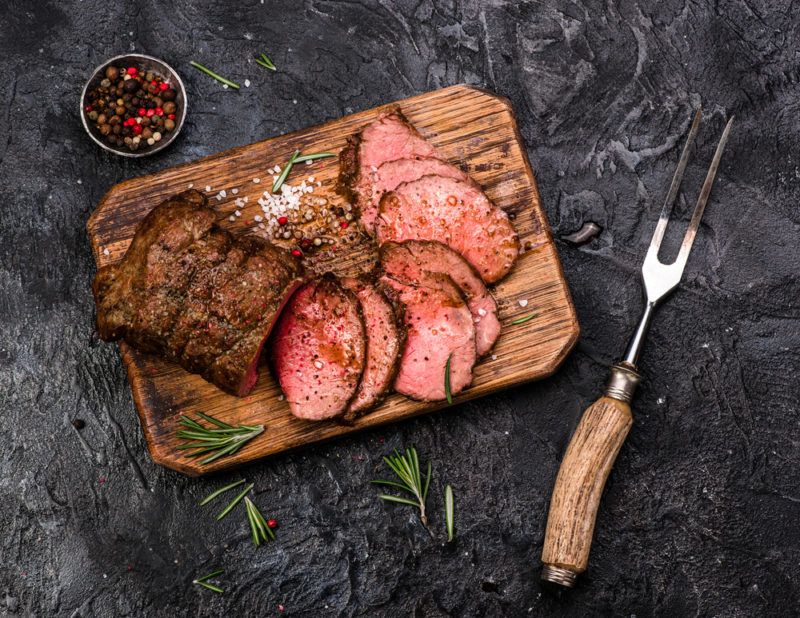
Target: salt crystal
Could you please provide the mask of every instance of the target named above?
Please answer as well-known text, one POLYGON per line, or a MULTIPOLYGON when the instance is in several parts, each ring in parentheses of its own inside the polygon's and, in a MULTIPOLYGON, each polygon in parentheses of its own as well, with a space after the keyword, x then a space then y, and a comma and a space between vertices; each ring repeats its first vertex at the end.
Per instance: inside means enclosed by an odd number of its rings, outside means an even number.
POLYGON ((229 221, 233 222, 234 220, 235 222, 235 217, 232 215, 229 217, 229 221))
POLYGON ((187 187, 189 189, 193 188, 193 183, 189 183, 187 187))
POLYGON ((258 184, 262 181, 261 180, 260 178, 254 178, 252 179, 253 183, 258 184))
POLYGON ((486 314, 487 313, 485 309, 481 308, 478 309, 478 314, 482 317, 484 317, 486 314))
POLYGON ((224 190, 220 190, 219 195, 223 198, 227 196, 227 192, 223 189, 224 190))
POLYGON ((236 217, 240 217, 241 215, 241 211, 237 210, 234 213, 236 217))
POLYGON ((318 369, 322 369, 323 365, 321 361, 317 360, 314 362, 314 366, 318 369))
POLYGON ((497 360, 497 358, 498 358, 496 354, 492 354, 491 357, 492 361, 497 360))
POLYGON ((245 79, 244 83, 245 87, 250 87, 250 86, 251 83, 249 79, 245 79))
POLYGON ((211 190, 211 186, 206 185, 205 190, 206 192, 210 192, 211 190))
POLYGON ((109 256, 110 252, 108 248, 104 248, 103 250, 103 254, 107 256, 108 254, 109 256))
POLYGON ((261 222, 263 219, 261 215, 256 215, 255 214, 254 219, 256 222, 261 222))
POLYGON ((227 84, 223 84, 222 88, 227 90, 230 87, 227 84))
POLYGON ((518 302, 520 306, 524 308, 525 307, 528 305, 528 300, 526 299, 520 299, 518 302))
POLYGON ((238 194, 239 191, 238 188, 233 188, 232 190, 231 188, 231 193, 234 195, 238 194))

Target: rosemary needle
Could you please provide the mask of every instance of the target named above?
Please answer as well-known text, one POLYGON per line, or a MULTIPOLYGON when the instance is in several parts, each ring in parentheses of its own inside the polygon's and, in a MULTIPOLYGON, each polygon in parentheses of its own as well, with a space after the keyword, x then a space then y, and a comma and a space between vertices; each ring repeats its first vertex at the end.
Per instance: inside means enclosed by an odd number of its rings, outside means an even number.
POLYGON ((448 357, 445 367, 444 384, 446 399, 448 404, 452 404, 452 397, 450 380, 452 352, 448 357))
POLYGON ((297 158, 300 154, 300 150, 296 150, 285 166, 280 175, 276 180, 273 185, 272 190, 273 194, 277 192, 283 184, 288 176, 297 158))
POLYGON ((262 53, 260 57, 256 59, 256 63, 263 67, 276 72, 276 67, 269 57, 262 53))
POLYGON ((445 489, 445 513, 446 527, 448 538, 448 542, 452 542, 454 538, 454 500, 452 487, 448 484, 445 489))
POLYGON ((239 90, 240 86, 236 83, 216 73, 210 69, 201 64, 191 60, 190 65, 220 82, 232 88, 239 90))
POLYGON ((224 518, 246 495, 255 485, 251 483, 244 488, 218 515, 217 514, 216 520, 218 521, 224 518))
POLYGON ((252 537, 255 545, 258 546, 262 543, 276 538, 274 533, 254 503, 249 498, 245 498, 245 504, 247 511, 248 520, 251 527, 252 537))
POLYGON ((305 155, 301 155, 295 158, 295 163, 298 163, 307 161, 311 161, 323 158, 334 157, 337 155, 335 153, 325 152, 320 153, 316 153, 305 155))
POLYGON ((195 579, 192 583, 203 587, 214 592, 223 594, 224 590, 217 586, 213 584, 208 583, 207 579, 208 580, 224 573, 224 570, 220 569, 199 578, 195 579))
POLYGON ((511 322, 511 325, 515 325, 522 324, 531 320, 539 315, 535 313, 515 320, 511 322))
POLYGON ((199 503, 200 507, 210 502, 220 495, 240 485, 246 481, 242 479, 218 489, 210 494, 199 503))

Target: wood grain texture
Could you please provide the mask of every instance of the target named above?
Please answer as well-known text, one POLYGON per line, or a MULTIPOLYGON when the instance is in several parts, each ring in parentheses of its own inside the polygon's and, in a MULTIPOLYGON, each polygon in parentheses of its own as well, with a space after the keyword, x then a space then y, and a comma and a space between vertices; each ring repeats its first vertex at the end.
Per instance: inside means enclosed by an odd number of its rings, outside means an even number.
POLYGON ((543 564, 565 568, 577 573, 585 571, 587 567, 597 512, 604 487, 619 451, 632 425, 632 417, 629 403, 602 396, 585 411, 571 439, 558 473, 550 505, 542 557, 543 564))
MULTIPOLYGON (((512 216, 525 250, 510 275, 492 289, 497 300, 503 331, 494 349, 495 358, 486 358, 476 366, 474 384, 455 399, 457 403, 552 374, 575 344, 579 331, 576 315, 540 202, 537 186, 508 100, 470 86, 459 85, 396 102, 412 123, 452 162, 461 166, 481 185, 492 200, 512 216), (511 321, 535 312, 536 317, 524 324, 511 326, 511 321), (529 301, 523 308, 519 300, 529 301)), ((332 422, 308 422, 293 418, 264 362, 255 390, 245 399, 230 396, 172 363, 135 351, 123 343, 120 347, 151 456, 158 463, 193 476, 236 466, 273 454, 442 408, 447 405, 415 402, 394 394, 375 410, 348 427, 332 422), (230 423, 265 423, 267 432, 232 457, 222 458, 205 467, 179 453, 174 435, 179 414, 210 413, 230 423)), ((285 162, 297 148, 304 152, 339 151, 349 137, 371 122, 387 105, 291 134, 267 140, 115 185, 104 197, 86 225, 98 267, 121 260, 141 219, 165 198, 192 185, 196 188, 212 187, 210 203, 219 213, 219 224, 237 235, 253 227, 245 224, 261 211, 256 201, 271 182, 266 169, 285 162), (250 198, 239 219, 228 221, 235 208, 231 187, 250 198), (221 188, 227 189, 227 198, 221 201, 212 198, 221 188)), ((308 262, 309 270, 348 273, 370 266, 374 259, 374 246, 362 236, 333 258, 308 262)), ((323 185, 316 193, 341 204, 334 190, 338 169, 336 159, 323 159, 308 168, 323 185)))

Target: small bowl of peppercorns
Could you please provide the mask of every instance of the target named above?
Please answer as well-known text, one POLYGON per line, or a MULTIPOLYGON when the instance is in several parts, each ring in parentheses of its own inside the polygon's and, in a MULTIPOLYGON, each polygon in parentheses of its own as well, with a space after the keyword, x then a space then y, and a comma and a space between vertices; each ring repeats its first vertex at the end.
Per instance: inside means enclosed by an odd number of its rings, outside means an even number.
POLYGON ((177 72, 164 62, 153 57, 141 54, 128 54, 112 58, 96 69, 84 87, 81 99, 81 118, 87 133, 101 147, 111 152, 128 157, 141 157, 160 151, 173 141, 183 126, 187 108, 185 88, 177 72))

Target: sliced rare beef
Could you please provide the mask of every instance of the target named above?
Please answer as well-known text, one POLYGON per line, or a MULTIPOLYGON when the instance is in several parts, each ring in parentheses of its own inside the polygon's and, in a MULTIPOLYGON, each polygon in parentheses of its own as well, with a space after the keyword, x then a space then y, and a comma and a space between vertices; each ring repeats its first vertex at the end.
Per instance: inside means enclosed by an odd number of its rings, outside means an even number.
POLYGON ((138 228, 127 252, 120 262, 99 269, 93 284, 99 334, 106 341, 122 339, 140 351, 155 353, 178 363, 229 393, 244 397, 257 380, 257 367, 262 347, 283 305, 302 281, 302 266, 290 254, 257 237, 234 238, 215 224, 216 213, 206 206, 206 196, 196 191, 187 191, 165 201, 148 214, 138 228))
POLYGON ((342 278, 341 285, 354 293, 360 302, 365 328, 367 341, 366 362, 356 394, 350 403, 344 417, 344 421, 351 421, 373 407, 386 393, 390 388, 395 376, 405 338, 405 331, 398 313, 382 291, 366 278, 342 278))
MULTIPOLYGON (((340 190, 347 194, 361 212, 372 213, 370 208, 377 171, 384 163, 401 159, 413 159, 423 157, 436 157, 437 153, 432 145, 428 143, 406 119, 398 109, 382 114, 355 137, 350 140, 348 146, 340 153, 340 169, 339 182, 340 190)), ((371 227, 364 227, 371 232, 371 227)))
POLYGON ((382 245, 379 252, 383 269, 387 275, 403 280, 419 280, 425 272, 435 272, 447 274, 460 288, 467 301, 475 326, 476 351, 479 357, 490 351, 500 333, 501 326, 497 316, 497 306, 494 299, 473 267, 460 255, 444 244, 434 241, 423 241, 411 240, 400 243, 388 242, 382 245))
POLYGON ((376 224, 376 236, 379 243, 414 239, 425 240, 437 240, 450 246, 474 266, 484 281, 490 283, 497 281, 509 273, 520 251, 518 237, 505 212, 492 203, 478 187, 471 183, 440 176, 425 176, 415 181, 404 183, 382 197, 376 224))
POLYGON ((445 369, 450 358, 450 393, 457 394, 472 382, 472 370, 477 358, 475 344, 475 329, 471 314, 466 305, 459 289, 448 276, 440 273, 424 273, 417 279, 399 279, 385 274, 379 279, 392 299, 404 307, 404 320, 407 332, 407 337, 394 387, 397 392, 417 400, 426 401, 442 400, 446 398, 445 381, 445 369))
POLYGON ((355 395, 365 366, 366 350, 366 336, 359 303, 355 295, 342 287, 334 276, 326 275, 320 279, 307 283, 296 292, 287 305, 277 325, 271 347, 273 369, 294 416, 309 420, 323 420, 343 415, 355 395))
POLYGON ((469 176, 459 168, 439 159, 430 157, 415 159, 400 159, 383 163, 374 174, 371 194, 358 201, 362 227, 372 236, 375 232, 375 220, 378 214, 380 199, 386 192, 391 191, 403 183, 415 180, 427 175, 435 175, 462 180, 471 183, 469 176))

